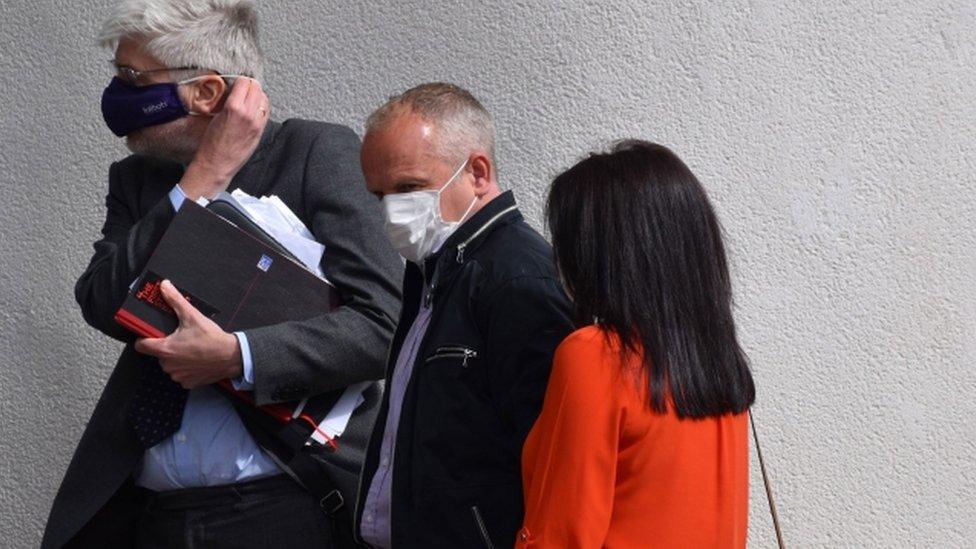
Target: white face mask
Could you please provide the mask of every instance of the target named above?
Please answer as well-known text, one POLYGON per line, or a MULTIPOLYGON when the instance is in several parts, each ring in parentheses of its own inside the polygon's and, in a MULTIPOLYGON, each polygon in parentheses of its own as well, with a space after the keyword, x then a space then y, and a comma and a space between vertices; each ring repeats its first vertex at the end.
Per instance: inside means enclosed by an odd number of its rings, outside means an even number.
POLYGON ((450 222, 444 220, 441 213, 440 196, 458 177, 467 164, 467 159, 439 190, 428 190, 386 195, 381 202, 385 218, 385 228, 392 245, 404 258, 420 265, 424 259, 435 252, 467 217, 477 201, 476 196, 459 220, 450 222))

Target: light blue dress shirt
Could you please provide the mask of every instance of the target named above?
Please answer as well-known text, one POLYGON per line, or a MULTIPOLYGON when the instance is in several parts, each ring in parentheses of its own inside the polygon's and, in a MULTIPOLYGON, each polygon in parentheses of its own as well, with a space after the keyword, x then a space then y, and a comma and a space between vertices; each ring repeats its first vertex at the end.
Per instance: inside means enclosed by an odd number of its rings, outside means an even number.
MULTIPOLYGON (((277 474, 281 471, 271 458, 257 445, 243 424, 232 404, 214 388, 207 386, 189 391, 180 429, 170 437, 144 452, 141 471, 135 483, 151 490, 160 491, 235 483, 277 474)), ((242 332, 234 332, 240 346, 242 358, 242 377, 232 381, 236 389, 243 390, 252 389, 254 380, 253 363, 246 335, 242 332)), ((187 197, 178 185, 169 192, 169 198, 177 211, 187 197)))

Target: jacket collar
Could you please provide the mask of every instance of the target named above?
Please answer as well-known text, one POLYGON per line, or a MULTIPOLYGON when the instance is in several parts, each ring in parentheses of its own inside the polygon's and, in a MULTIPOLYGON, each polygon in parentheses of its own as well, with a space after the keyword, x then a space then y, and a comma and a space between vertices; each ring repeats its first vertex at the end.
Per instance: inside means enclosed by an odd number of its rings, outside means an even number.
POLYGON ((518 209, 512 191, 507 191, 492 200, 461 225, 445 242, 437 252, 425 260, 424 267, 425 279, 429 281, 433 280, 433 275, 438 271, 442 271, 439 276, 444 277, 451 269, 450 264, 456 267, 464 264, 464 256, 475 249, 499 226, 523 219, 518 209))
POLYGON ((257 196, 264 193, 270 183, 266 177, 267 165, 265 161, 268 151, 272 150, 272 145, 282 125, 269 120, 264 129, 258 144, 253 153, 234 177, 228 189, 240 188, 245 192, 257 196))
POLYGON ((264 155, 270 146, 282 125, 281 123, 269 120, 266 125, 262 133, 259 143, 249 161, 256 159, 264 155))

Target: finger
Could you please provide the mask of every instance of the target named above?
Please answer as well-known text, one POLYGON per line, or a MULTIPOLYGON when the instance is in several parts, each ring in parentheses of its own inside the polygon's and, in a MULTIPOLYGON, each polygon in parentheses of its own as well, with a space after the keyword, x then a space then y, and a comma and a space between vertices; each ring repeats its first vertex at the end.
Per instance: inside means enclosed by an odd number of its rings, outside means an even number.
POLYGON ((256 110, 255 129, 257 130, 261 129, 266 122, 270 115, 269 107, 266 105, 260 105, 256 110))
POLYGON ((161 369, 166 373, 172 377, 178 371, 177 367, 177 363, 171 360, 160 358, 158 361, 161 369))
POLYGON ((179 367, 178 362, 161 360, 159 362, 162 371, 169 376, 172 381, 182 386, 186 379, 186 375, 179 367))
POLYGON ((176 383, 182 387, 184 389, 188 389, 191 387, 188 387, 186 381, 182 376, 178 375, 174 376, 175 375, 170 375, 171 379, 176 383))
POLYGON ((260 90, 260 85, 257 80, 249 77, 245 79, 248 85, 247 88, 247 92, 245 96, 245 103, 253 102, 255 98, 256 92, 260 90))
POLYGON ((255 107, 260 104, 261 96, 264 95, 261 91, 261 83, 252 78, 248 78, 247 81, 248 82, 246 102, 249 107, 255 107))
POLYGON ((191 388, 188 384, 187 380, 182 376, 177 376, 172 378, 174 382, 175 382, 180 385, 183 389, 189 389, 191 388))
POLYGON ((194 384, 190 382, 189 376, 185 373, 181 371, 171 368, 171 371, 167 371, 167 373, 174 382, 178 384, 185 389, 192 389, 194 384))
POLYGON ((247 96, 250 85, 248 78, 237 78, 234 83, 230 94, 225 103, 225 107, 230 106, 239 106, 243 104, 247 96))
POLYGON ((173 308, 179 320, 181 325, 192 320, 197 311, 175 287, 169 280, 164 280, 161 285, 162 295, 169 306, 173 308))
POLYGON ((135 346, 136 351, 142 354, 159 357, 163 352, 164 338, 141 338, 136 341, 135 346))
POLYGON ((267 100, 266 95, 260 91, 260 85, 256 81, 248 95, 248 96, 244 106, 245 112, 253 116, 260 118, 264 114, 260 111, 264 106, 267 100))
POLYGON ((253 78, 248 98, 251 99, 253 95, 254 100, 261 101, 266 99, 267 97, 263 87, 263 84, 259 81, 253 78))

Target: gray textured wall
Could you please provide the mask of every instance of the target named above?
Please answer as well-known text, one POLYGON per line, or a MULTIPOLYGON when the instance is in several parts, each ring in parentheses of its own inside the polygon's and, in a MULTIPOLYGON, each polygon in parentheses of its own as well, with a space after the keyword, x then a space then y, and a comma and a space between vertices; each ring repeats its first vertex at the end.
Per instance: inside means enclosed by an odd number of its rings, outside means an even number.
MULTIPOLYGON (((672 145, 706 184, 725 224, 734 267, 738 322, 761 389, 756 407, 789 541, 796 547, 970 547, 976 534, 976 470, 974 466, 976 319, 976 200, 973 195, 976 59, 976 8, 971 0, 859 2, 669 2, 662 0, 442 2, 301 2, 263 2, 264 42, 271 65, 266 79, 278 118, 301 116, 343 122, 359 129, 364 115, 392 92, 432 78, 451 80, 471 88, 497 117, 502 177, 539 227, 540 207, 549 178, 589 150, 626 135, 648 138, 672 145)), ((84 267, 101 224, 108 163, 124 154, 123 146, 102 125, 97 103, 108 78, 109 53, 93 47, 92 38, 111 1, 0 0, 0 73, 3 96, 0 159, 0 427, 0 546, 29 547, 38 544, 51 499, 120 347, 85 326, 71 296, 74 280, 84 267)), ((751 545, 771 546, 771 528, 754 466, 751 545)))

